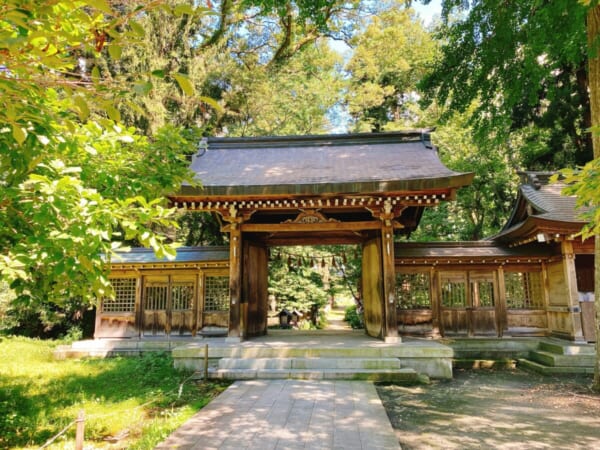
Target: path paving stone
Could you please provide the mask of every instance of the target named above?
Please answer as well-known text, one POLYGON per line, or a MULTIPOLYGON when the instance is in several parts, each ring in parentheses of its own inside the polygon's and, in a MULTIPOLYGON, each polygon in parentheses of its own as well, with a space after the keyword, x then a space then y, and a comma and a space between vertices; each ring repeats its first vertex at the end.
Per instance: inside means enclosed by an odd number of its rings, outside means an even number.
POLYGON ((155 448, 161 450, 171 449, 192 450, 260 449, 265 450, 321 449, 358 450, 371 449, 375 450, 400 449, 393 430, 373 384, 366 381, 255 380, 236 382, 171 435, 168 439, 155 448))

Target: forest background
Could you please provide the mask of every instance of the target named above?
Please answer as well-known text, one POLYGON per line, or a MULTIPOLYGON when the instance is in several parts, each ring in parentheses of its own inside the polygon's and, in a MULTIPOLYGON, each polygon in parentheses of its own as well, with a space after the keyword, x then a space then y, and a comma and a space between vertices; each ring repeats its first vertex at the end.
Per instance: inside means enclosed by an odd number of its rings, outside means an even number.
POLYGON ((552 170, 580 166, 593 160, 586 15, 597 6, 594 2, 520 0, 511 2, 443 0, 441 15, 425 25, 405 0, 229 0, 211 1, 157 0, 143 3, 100 0, 7 0, 0 9, 0 167, 2 190, 0 201, 0 271, 5 284, 0 301, 0 324, 5 330, 33 335, 51 335, 68 330, 100 298, 112 294, 106 271, 112 253, 128 245, 152 246, 159 255, 173 255, 173 241, 195 246, 224 242, 215 218, 205 214, 180 214, 167 208, 163 196, 177 190, 182 181, 192 181, 186 165, 204 136, 254 136, 328 133, 333 131, 372 132, 435 127, 433 138, 444 163, 453 170, 476 172, 473 185, 460 191, 456 200, 427 211, 412 240, 476 240, 495 234, 505 222, 516 197, 519 170, 552 170), (336 41, 351 50, 341 55, 336 41))

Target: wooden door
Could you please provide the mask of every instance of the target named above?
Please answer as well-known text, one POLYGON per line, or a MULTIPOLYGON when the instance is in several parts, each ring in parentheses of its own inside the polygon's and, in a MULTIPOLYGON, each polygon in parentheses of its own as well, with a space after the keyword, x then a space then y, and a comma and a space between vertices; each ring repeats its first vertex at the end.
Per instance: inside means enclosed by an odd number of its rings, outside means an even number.
POLYGON ((469 272, 470 294, 470 300, 469 334, 474 335, 497 335, 496 324, 496 305, 498 297, 498 293, 496 279, 494 272, 469 272))
POLYGON ((495 307, 498 296, 496 277, 494 272, 483 272, 471 271, 472 272, 444 272, 440 273, 441 324, 444 334, 488 335, 497 333, 496 328, 496 318, 495 307))
POLYGON ((198 329, 207 334, 216 334, 227 333, 230 321, 230 285, 228 272, 220 270, 205 272, 202 278, 202 288, 200 294, 200 303, 198 325, 198 329))
POLYGON ((469 296, 467 291, 468 285, 466 272, 441 272, 439 285, 440 293, 441 326, 445 335, 450 334, 468 334, 469 332, 467 313, 467 308, 471 307, 468 301, 469 296))
POLYGON ((196 331, 195 312, 197 293, 196 276, 192 275, 186 276, 171 276, 170 291, 171 296, 170 307, 170 334, 175 335, 184 336, 195 335, 196 331))
POLYGON ((383 273, 381 249, 381 238, 374 238, 363 244, 362 275, 362 297, 364 312, 365 327, 368 335, 375 337, 382 337, 383 331, 383 294, 383 273))
POLYGON ((167 315, 169 299, 169 275, 163 275, 161 276, 155 275, 143 277, 142 302, 143 307, 142 316, 142 334, 145 336, 159 336, 168 334, 170 330, 170 326, 167 315))
POLYGON ((192 275, 148 275, 143 278, 142 301, 143 308, 142 315, 142 335, 147 336, 176 335, 192 335, 196 332, 195 314, 197 291, 196 277, 192 275))
POLYGON ((268 253, 267 248, 262 245, 251 242, 246 242, 244 252, 244 263, 243 276, 244 280, 243 289, 246 306, 245 310, 246 314, 243 322, 246 328, 245 333, 248 337, 255 336, 265 335, 267 330, 268 302, 268 253))

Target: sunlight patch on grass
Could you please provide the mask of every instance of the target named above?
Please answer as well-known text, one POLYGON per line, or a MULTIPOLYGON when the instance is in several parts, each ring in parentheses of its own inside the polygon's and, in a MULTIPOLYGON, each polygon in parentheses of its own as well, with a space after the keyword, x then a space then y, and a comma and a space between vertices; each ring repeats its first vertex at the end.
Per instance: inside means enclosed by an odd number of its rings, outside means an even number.
MULTIPOLYGON (((175 370, 170 355, 165 353, 146 353, 143 357, 54 361, 52 352, 58 343, 20 338, 3 338, 0 342, 0 356, 2 363, 0 374, 0 448, 37 448, 74 420, 81 409, 86 413, 85 434, 86 444, 93 442, 96 449, 108 444, 106 440, 116 436, 126 441, 126 448, 152 448, 226 387, 223 383, 197 384, 188 380, 190 373, 175 370), (180 384, 186 380, 181 391, 179 396, 180 384)), ((75 430, 73 426, 66 435, 48 448, 59 449, 73 442, 75 430)))

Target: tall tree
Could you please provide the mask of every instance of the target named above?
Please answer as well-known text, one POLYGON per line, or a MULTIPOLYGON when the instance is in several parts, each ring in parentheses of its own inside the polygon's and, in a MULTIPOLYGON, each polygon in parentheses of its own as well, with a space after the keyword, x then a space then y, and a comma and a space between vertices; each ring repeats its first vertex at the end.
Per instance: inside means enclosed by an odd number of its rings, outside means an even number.
MULTIPOLYGON (((594 131, 593 138, 594 160, 597 166, 600 165, 600 136, 598 132, 600 124, 600 53, 599 49, 600 31, 600 6, 597 1, 588 2, 587 29, 587 41, 590 54, 589 71, 589 78, 591 105, 591 119, 594 131)), ((596 189, 596 194, 587 202, 595 211, 593 225, 595 240, 595 285, 596 337, 600 336, 600 207, 600 198, 596 189)), ((596 392, 600 392, 600 344, 597 337, 596 342, 596 360, 593 387, 596 392)), ((584 177, 579 180, 579 186, 583 187, 590 181, 596 185, 600 184, 600 178, 596 170, 591 178, 584 177)))
MULTIPOLYGON (((434 103, 427 110, 419 107, 420 92, 418 86, 421 79, 428 75, 435 63, 439 45, 424 27, 412 10, 404 7, 404 2, 393 1, 385 3, 377 16, 370 18, 363 32, 358 34, 350 43, 355 45, 352 57, 346 65, 349 75, 349 86, 346 100, 357 131, 377 131, 436 126, 445 111, 434 103)), ((448 114, 444 125, 437 128, 433 139, 445 164, 456 170, 476 173, 473 186, 459 191, 457 201, 425 212, 419 228, 410 238, 418 240, 477 240, 497 232, 508 216, 513 193, 518 156, 509 154, 515 150, 509 141, 497 146, 489 140, 483 142, 472 139, 473 129, 468 119, 480 105, 474 101, 464 113, 448 114)))
MULTIPOLYGON (((241 135, 318 133, 327 130, 327 111, 338 101, 341 93, 338 56, 326 45, 326 38, 344 39, 352 35, 358 23, 343 20, 361 12, 361 1, 330 0, 317 2, 293 1, 224 0, 211 2, 215 14, 188 14, 191 0, 165 0, 178 15, 170 14, 169 10, 154 9, 136 19, 147 35, 144 48, 125 48, 116 60, 107 52, 99 65, 101 72, 117 76, 145 75, 128 97, 129 101, 121 103, 121 117, 148 134, 166 123, 198 128, 203 135, 241 135), (195 96, 185 95, 173 73, 185 77, 193 89, 195 96)), ((125 12, 134 13, 133 7, 125 7, 125 12)))
POLYGON ((598 337, 600 337, 600 177, 598 169, 600 165, 600 3, 596 0, 586 0, 581 3, 587 5, 587 21, 586 25, 589 60, 588 66, 590 99, 591 109, 592 138, 594 154, 594 160, 585 165, 580 171, 572 172, 569 181, 573 183, 570 193, 577 195, 579 203, 590 208, 587 216, 590 221, 585 236, 595 236, 595 305, 596 355, 593 388, 596 392, 600 392, 600 345, 598 337))
POLYGON ((416 108, 417 98, 417 83, 423 77, 434 60, 436 45, 413 11, 403 7, 404 2, 395 1, 388 4, 377 16, 369 17, 364 31, 350 41, 353 48, 353 54, 346 66, 350 79, 350 83, 346 100, 350 114, 354 121, 354 128, 358 131, 381 131, 393 129, 414 127, 420 118, 416 108))
POLYGON ((510 139, 520 138, 524 164, 529 168, 555 169, 569 165, 586 163, 593 156, 590 136, 584 131, 590 127, 585 28, 585 6, 569 0, 560 0, 546 3, 535 0, 505 1, 501 0, 481 1, 445 0, 443 4, 447 20, 439 29, 439 36, 442 43, 442 56, 436 62, 432 71, 421 84, 430 99, 448 107, 448 113, 465 111, 477 100, 479 105, 471 115, 478 143, 492 138, 500 145, 510 139), (463 14, 451 15, 459 7, 469 7, 463 14))

